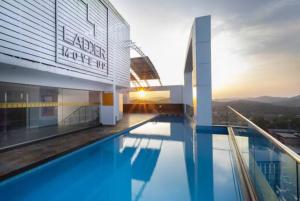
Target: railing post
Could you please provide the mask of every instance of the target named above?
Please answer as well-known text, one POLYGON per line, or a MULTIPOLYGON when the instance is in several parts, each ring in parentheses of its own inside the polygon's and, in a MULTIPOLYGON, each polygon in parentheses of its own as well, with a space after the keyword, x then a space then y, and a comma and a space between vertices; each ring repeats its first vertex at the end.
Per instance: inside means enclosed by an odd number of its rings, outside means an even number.
POLYGON ((297 181, 297 200, 300 201, 300 185, 299 187, 300 183, 299 185, 300 179, 300 171, 299 173, 300 164, 296 162, 296 169, 297 179, 296 177, 297 181))
POLYGON ((78 113, 79 111, 78 118, 78 123, 80 123, 80 112, 81 108, 79 108, 78 113))
POLYGON ((85 113, 85 122, 87 122, 87 110, 88 106, 85 106, 85 111, 84 109, 85 113))

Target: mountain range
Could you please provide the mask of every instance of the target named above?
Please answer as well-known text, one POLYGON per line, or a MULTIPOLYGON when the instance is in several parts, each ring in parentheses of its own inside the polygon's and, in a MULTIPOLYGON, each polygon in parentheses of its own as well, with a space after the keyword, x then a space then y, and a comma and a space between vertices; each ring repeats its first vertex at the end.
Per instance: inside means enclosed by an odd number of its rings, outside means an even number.
POLYGON ((263 96, 252 98, 244 98, 240 99, 236 98, 228 99, 219 99, 213 100, 216 102, 224 102, 229 103, 240 102, 247 102, 249 103, 250 101, 260 103, 265 103, 274 105, 278 106, 295 107, 300 107, 300 95, 292 97, 277 97, 267 96, 263 96))

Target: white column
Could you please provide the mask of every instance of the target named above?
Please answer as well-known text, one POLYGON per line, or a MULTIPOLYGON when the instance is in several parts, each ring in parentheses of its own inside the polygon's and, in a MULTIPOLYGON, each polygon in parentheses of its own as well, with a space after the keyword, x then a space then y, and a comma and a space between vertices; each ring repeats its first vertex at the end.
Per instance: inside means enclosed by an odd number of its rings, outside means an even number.
POLYGON ((193 63, 195 72, 194 76, 195 82, 193 82, 193 87, 195 87, 196 95, 195 118, 197 126, 212 126, 212 98, 211 75, 211 16, 205 16, 201 17, 195 19, 194 30, 195 32, 193 42, 193 56, 194 60, 193 63))
POLYGON ((112 87, 112 90, 107 92, 103 92, 102 95, 101 113, 101 123, 104 125, 114 125, 116 124, 115 111, 115 102, 116 97, 115 96, 116 92, 114 84, 112 87))

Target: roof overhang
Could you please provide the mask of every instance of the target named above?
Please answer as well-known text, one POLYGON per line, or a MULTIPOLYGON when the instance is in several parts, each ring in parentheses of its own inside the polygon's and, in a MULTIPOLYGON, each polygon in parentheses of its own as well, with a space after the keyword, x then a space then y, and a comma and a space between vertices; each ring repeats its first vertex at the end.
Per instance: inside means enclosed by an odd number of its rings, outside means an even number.
MULTIPOLYGON (((149 57, 145 56, 147 57, 139 57, 131 58, 131 68, 136 74, 139 78, 141 80, 152 80, 156 79, 160 80, 159 74, 157 72, 149 57)), ((131 80, 134 81, 135 81, 134 76, 131 76, 131 80)))

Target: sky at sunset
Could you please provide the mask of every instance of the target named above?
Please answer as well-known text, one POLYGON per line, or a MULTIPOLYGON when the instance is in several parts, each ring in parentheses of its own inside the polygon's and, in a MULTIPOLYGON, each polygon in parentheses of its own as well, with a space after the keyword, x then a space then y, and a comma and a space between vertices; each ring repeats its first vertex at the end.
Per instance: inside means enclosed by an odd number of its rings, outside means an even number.
POLYGON ((131 26, 131 39, 136 42, 151 59, 160 75, 164 85, 183 84, 183 73, 188 39, 194 16, 212 15, 212 74, 213 98, 251 97, 264 95, 279 96, 294 96, 300 94, 300 0, 294 0, 180 0, 110 0, 131 26))

